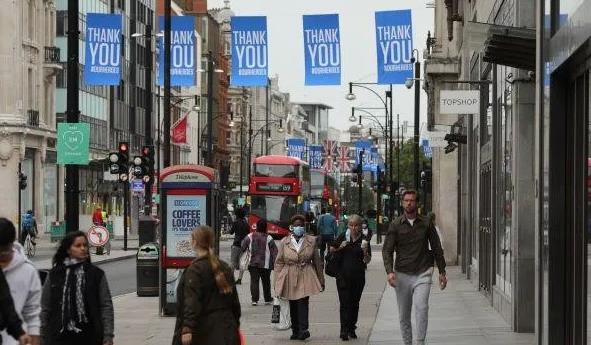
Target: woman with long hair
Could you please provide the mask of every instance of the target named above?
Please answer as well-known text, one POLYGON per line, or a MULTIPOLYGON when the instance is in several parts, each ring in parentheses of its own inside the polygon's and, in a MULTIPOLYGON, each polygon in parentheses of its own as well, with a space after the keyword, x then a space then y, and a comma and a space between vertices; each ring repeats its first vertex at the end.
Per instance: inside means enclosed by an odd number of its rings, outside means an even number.
POLYGON ((291 220, 291 228, 292 234, 282 239, 275 264, 275 277, 274 286, 276 295, 290 301, 290 311, 292 330, 291 340, 304 340, 310 337, 309 326, 309 297, 317 294, 324 290, 323 264, 319 252, 316 237, 309 235, 305 233, 305 217, 301 215, 294 215, 291 220))
POLYGON ((175 345, 236 345, 240 344, 239 331, 239 322, 241 310, 232 270, 227 263, 220 260, 213 252, 213 246, 215 238, 214 232, 210 227, 203 225, 192 231, 192 245, 197 258, 186 268, 181 277, 177 290, 177 315, 173 343, 175 345))
POLYGON ((53 263, 43 288, 41 306, 41 335, 44 345, 67 345, 71 344, 102 345, 112 345, 114 334, 114 316, 112 300, 106 277, 103 271, 90 262, 89 247, 85 232, 77 231, 67 234, 62 240, 53 258, 53 263))

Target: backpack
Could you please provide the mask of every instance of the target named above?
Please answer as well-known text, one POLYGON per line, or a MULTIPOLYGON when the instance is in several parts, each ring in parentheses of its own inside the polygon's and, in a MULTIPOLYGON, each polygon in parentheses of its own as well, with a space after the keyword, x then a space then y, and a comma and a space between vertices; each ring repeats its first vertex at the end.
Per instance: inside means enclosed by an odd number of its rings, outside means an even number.
POLYGON ((33 226, 33 218, 31 214, 26 214, 23 218, 23 220, 22 225, 24 229, 31 229, 33 226))

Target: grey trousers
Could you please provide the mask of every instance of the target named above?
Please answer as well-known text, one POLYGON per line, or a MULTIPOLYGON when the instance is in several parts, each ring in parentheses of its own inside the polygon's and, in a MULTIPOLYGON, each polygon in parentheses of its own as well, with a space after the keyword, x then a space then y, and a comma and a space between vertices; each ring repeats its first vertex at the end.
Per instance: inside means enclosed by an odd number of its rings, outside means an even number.
POLYGON ((425 341, 428 323, 429 298, 432 282, 433 268, 429 268, 428 270, 422 273, 415 275, 408 274, 400 272, 396 272, 396 293, 399 312, 400 326, 403 339, 405 345, 412 345, 413 336, 411 318, 411 311, 414 304, 415 309, 416 345, 424 345, 425 341))

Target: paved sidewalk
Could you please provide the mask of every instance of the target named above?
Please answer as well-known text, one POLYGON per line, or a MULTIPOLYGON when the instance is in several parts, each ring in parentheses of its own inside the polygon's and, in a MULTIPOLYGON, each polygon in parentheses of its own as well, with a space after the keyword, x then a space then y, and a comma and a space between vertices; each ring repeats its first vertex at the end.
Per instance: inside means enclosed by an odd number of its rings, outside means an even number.
MULTIPOLYGON (((430 301, 429 320, 427 339, 427 344, 450 345, 499 345, 503 344, 520 345, 533 345, 536 337, 532 334, 513 333, 509 326, 500 315, 494 310, 483 296, 459 271, 459 267, 448 267, 448 275, 449 281, 447 289, 442 292, 437 284, 433 284, 430 301)), ((384 292, 377 318, 369 340, 370 345, 403 345, 400 332, 395 290, 388 286, 384 292)), ((438 276, 436 272, 433 277, 435 283, 438 276)))
MULTIPOLYGON (((138 246, 138 237, 133 235, 128 237, 128 251, 123 250, 124 243, 122 238, 119 238, 112 240, 111 245, 112 245, 110 255, 96 255, 96 249, 92 248, 91 251, 91 258, 92 262, 97 264, 110 262, 135 257, 138 246)), ((36 254, 31 260, 38 269, 46 269, 51 268, 51 260, 57 249, 59 242, 50 242, 49 234, 41 234, 41 237, 37 238, 36 254)))
MULTIPOLYGON (((158 345, 170 343, 175 321, 174 317, 159 317, 157 312, 158 308, 158 297, 138 297, 134 294, 128 294, 114 298, 116 324, 115 337, 115 342, 119 344, 134 345, 158 345)), ((245 272, 242 284, 237 286, 242 307, 241 328, 246 336, 247 344, 265 345, 284 344, 288 342, 291 334, 291 330, 275 331, 270 321, 273 306, 260 305, 255 307, 251 306, 249 273, 245 272)), ((326 277, 326 291, 310 299, 310 327, 311 337, 305 343, 312 345, 322 345, 341 344, 339 336, 340 326, 338 297, 334 278, 326 277)), ((369 266, 366 278, 366 284, 361 303, 358 327, 359 339, 351 343, 367 344, 370 332, 375 320, 384 287, 385 277, 380 252, 382 247, 373 247, 374 257, 369 266)), ((221 258, 227 261, 230 258, 221 258)))

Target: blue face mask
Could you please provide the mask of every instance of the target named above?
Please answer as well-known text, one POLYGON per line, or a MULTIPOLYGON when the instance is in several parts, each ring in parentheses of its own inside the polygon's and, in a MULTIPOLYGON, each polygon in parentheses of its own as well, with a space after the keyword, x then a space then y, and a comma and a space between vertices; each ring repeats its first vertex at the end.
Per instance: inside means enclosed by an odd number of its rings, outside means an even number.
POLYGON ((292 229, 294 236, 299 237, 303 236, 305 231, 305 228, 302 226, 296 226, 292 229))

